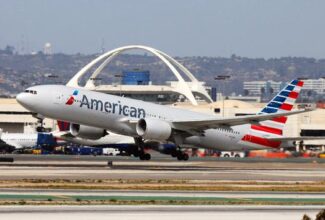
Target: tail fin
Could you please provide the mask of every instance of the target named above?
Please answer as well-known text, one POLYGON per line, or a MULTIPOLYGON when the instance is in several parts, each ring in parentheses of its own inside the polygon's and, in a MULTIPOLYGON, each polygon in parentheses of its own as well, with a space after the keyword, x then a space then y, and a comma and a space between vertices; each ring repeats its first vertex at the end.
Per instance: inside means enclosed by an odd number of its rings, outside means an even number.
MULTIPOLYGON (((289 83, 263 108, 259 114, 266 114, 284 112, 291 111, 295 102, 298 97, 300 92, 303 85, 303 81, 299 81, 297 78, 289 83)), ((252 130, 257 130, 271 134, 282 135, 284 126, 288 118, 284 116, 285 117, 280 117, 265 121, 260 123, 260 125, 252 125, 252 130)))
MULTIPOLYGON (((251 127, 248 134, 241 139, 257 149, 272 148, 279 148, 282 142, 268 139, 268 138, 273 137, 282 137, 283 133, 284 126, 288 118, 284 116, 282 117, 273 118, 273 119, 250 125, 251 127)), ((288 84, 263 108, 259 114, 269 114, 273 113, 291 111, 296 100, 303 85, 303 81, 296 80, 292 81, 288 84)))
POLYGON ((59 128, 59 131, 68 131, 70 128, 70 123, 69 122, 59 121, 58 119, 57 124, 59 128))

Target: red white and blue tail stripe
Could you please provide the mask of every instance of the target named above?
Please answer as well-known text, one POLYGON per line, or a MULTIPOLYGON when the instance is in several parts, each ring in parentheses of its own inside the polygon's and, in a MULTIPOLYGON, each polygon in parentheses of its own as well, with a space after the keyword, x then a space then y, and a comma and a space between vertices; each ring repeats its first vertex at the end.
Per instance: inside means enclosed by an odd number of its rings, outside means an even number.
POLYGON ((70 123, 69 122, 61 121, 58 120, 57 123, 59 130, 60 131, 69 131, 70 127, 70 123))
MULTIPOLYGON (((257 124, 251 124, 250 130, 249 134, 245 135, 242 139, 242 141, 249 142, 257 147, 266 147, 277 148, 281 145, 281 141, 271 141, 265 138, 266 136, 279 137, 283 136, 283 131, 285 124, 288 118, 284 116, 282 117, 278 117, 271 120, 264 121, 257 124)), ((285 86, 272 100, 263 108, 259 114, 267 114, 285 112, 291 111, 303 85, 303 81, 295 79, 285 86)))
POLYGON ((303 81, 300 81, 296 79, 292 81, 281 90, 267 105, 267 106, 262 109, 261 113, 273 113, 289 111, 292 109, 295 102, 303 85, 303 81))

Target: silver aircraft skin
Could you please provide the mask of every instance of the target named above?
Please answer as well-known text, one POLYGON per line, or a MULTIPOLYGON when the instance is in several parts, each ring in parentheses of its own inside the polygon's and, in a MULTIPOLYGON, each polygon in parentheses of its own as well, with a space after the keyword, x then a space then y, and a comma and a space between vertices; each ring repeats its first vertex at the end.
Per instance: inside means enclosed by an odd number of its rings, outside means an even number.
POLYGON ((289 146, 295 138, 287 138, 282 135, 284 126, 287 120, 287 116, 305 112, 310 110, 291 110, 304 82, 298 80, 293 80, 282 90, 256 115, 223 118, 211 115, 146 102, 77 88, 73 88, 62 85, 42 85, 29 88, 16 97, 17 101, 28 110, 49 118, 105 129, 114 133, 134 137, 140 145, 143 140, 151 140, 163 142, 172 142, 179 146, 192 145, 198 147, 230 151, 279 148, 289 146))

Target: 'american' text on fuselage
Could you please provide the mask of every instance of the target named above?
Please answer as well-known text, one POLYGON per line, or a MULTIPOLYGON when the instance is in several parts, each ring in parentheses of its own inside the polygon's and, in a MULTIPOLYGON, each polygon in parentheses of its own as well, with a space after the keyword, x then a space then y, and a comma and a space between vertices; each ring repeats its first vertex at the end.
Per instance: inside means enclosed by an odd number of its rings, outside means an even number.
POLYGON ((125 105, 121 104, 120 100, 117 103, 105 101, 105 102, 95 99, 90 99, 90 102, 85 94, 84 96, 83 94, 82 100, 80 104, 80 107, 86 106, 89 109, 115 114, 116 114, 133 117, 136 118, 145 118, 146 113, 144 109, 140 108, 132 107, 125 105))

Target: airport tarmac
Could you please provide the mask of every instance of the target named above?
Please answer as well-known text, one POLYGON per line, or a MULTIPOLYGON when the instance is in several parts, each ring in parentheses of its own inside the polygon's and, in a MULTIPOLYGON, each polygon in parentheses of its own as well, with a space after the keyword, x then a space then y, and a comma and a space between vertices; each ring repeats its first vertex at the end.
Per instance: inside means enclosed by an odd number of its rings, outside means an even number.
MULTIPOLYGON (((99 206, 95 205, 89 206, 85 204, 81 206, 33 206, 29 205, 19 206, 0 206, 0 218, 21 219, 45 219, 52 220, 68 219, 72 220, 95 219, 166 219, 170 220, 177 219, 233 219, 237 218, 246 219, 276 219, 280 220, 301 219, 303 215, 307 214, 313 218, 325 206, 319 204, 325 204, 325 192, 309 192, 225 191, 158 190, 108 190, 91 188, 85 189, 60 189, 34 188, 27 188, 0 188, 0 201, 7 201, 35 201, 54 202, 65 200, 74 203, 79 199, 84 202, 91 201, 158 201, 154 204, 167 204, 171 201, 187 201, 191 202, 204 201, 214 202, 221 205, 203 206, 199 205, 193 206, 189 205, 179 206, 174 204, 166 206, 150 205, 118 206, 111 205, 99 206), (291 204, 290 206, 262 205, 255 206, 249 205, 233 205, 227 206, 223 204, 238 204, 238 202, 245 204, 291 204), (315 204, 311 206, 297 206, 292 204, 315 204)), ((242 159, 216 160, 216 158, 201 159, 188 161, 177 161, 173 158, 165 157, 150 161, 142 161, 132 158, 108 157, 54 156, 26 155, 15 158, 15 163, 0 163, 0 180, 18 181, 28 185, 28 180, 42 180, 57 181, 63 179, 76 181, 85 180, 82 184, 87 184, 87 180, 95 181, 104 180, 115 181, 128 180, 132 181, 161 180, 224 181, 236 185, 241 181, 246 182, 253 181, 260 182, 266 181, 273 182, 275 185, 300 182, 325 181, 325 164, 310 160, 304 160, 299 162, 278 160, 274 162, 254 161, 242 159), (113 166, 107 166, 107 161, 112 158, 113 166)), ((252 187, 248 183, 246 187, 252 187)), ((122 183, 128 185, 127 181, 122 183)), ((34 182, 29 182, 33 186, 34 182)))
MULTIPOLYGON (((217 158, 207 158, 207 160, 202 160, 178 161, 170 157, 162 157, 158 160, 144 161, 129 157, 110 157, 70 156, 52 155, 48 156, 38 155, 18 155, 13 163, 0 163, 0 180, 31 179, 151 179, 155 180, 164 179, 182 179, 234 181, 246 181, 250 180, 255 181, 321 181, 325 180, 325 163, 320 163, 312 159, 306 160, 301 159, 297 162, 292 160, 284 159, 279 159, 273 162, 258 160, 253 161, 245 158, 222 160, 217 160, 217 158), (108 159, 113 162, 113 166, 107 166, 108 159)), ((2 158, 10 156, 5 154, 2 158)))
POLYGON ((147 169, 142 167, 140 169, 135 166, 133 167, 125 168, 91 167, 54 167, 50 165, 46 165, 43 167, 33 167, 25 166, 21 167, 9 166, 0 166, 0 180, 38 179, 67 179, 71 180, 76 179, 151 179, 155 180, 168 179, 210 180, 231 181, 304 181, 325 181, 325 170, 311 169, 287 169, 283 170, 273 169, 250 169, 246 168, 240 169, 218 168, 205 170, 192 168, 192 170, 172 167, 169 170, 165 168, 159 171, 156 166, 153 170, 149 164, 147 169))
POLYGON ((39 219, 56 220, 66 219, 73 220, 81 220, 122 219, 132 220, 161 219, 175 220, 184 219, 190 220, 195 219, 206 219, 206 220, 219 218, 225 220, 235 219, 250 220, 269 220, 273 219, 282 220, 297 220, 302 219, 303 215, 307 214, 314 219, 315 215, 324 207, 318 206, 0 206, 0 218, 5 219, 18 220, 22 219, 27 220, 35 220, 39 219))

